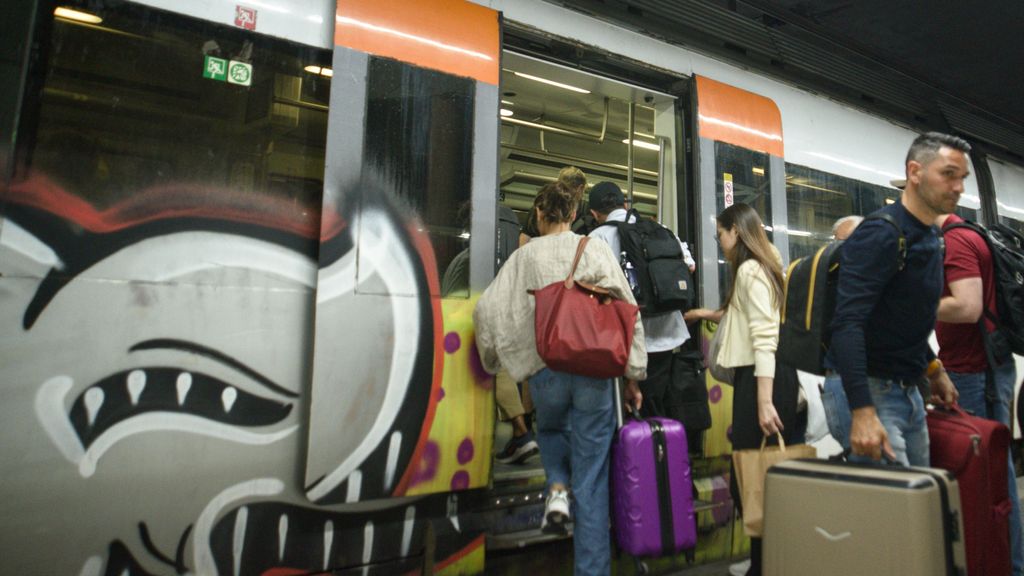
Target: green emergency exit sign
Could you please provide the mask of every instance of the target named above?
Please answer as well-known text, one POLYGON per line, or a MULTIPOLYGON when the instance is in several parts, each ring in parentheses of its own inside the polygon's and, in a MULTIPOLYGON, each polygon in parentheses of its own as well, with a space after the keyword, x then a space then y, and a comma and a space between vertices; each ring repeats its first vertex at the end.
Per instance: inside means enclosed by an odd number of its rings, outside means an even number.
POLYGON ((227 77, 228 64, 227 60, 210 56, 205 56, 203 72, 203 77, 221 81, 226 81, 227 77))

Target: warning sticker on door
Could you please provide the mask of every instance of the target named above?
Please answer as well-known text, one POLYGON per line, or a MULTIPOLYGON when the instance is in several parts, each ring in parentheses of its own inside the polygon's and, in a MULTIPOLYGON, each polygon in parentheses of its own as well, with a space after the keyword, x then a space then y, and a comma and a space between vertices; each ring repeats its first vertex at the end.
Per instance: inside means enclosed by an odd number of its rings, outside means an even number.
POLYGON ((228 64, 227 79, 228 83, 250 86, 252 81, 252 65, 242 62, 232 60, 228 64))

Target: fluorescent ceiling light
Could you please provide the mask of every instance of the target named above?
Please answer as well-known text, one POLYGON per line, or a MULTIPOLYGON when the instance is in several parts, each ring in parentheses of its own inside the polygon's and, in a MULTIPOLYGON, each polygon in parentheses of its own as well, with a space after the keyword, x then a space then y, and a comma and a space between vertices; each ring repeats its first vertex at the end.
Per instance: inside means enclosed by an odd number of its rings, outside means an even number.
POLYGON ((505 117, 510 117, 514 115, 514 112, 511 110, 502 108, 501 110, 500 108, 500 116, 505 117))
MULTIPOLYGON (((659 145, 654 143, 651 143, 634 139, 632 144, 636 147, 657 151, 661 149, 659 145)), ((628 138, 621 141, 626 144, 630 143, 628 138)))
POLYGON ((790 229, 786 232, 790 235, 794 236, 809 237, 813 236, 813 233, 808 231, 790 229))
POLYGON ((322 75, 326 77, 333 77, 333 70, 330 68, 313 65, 309 65, 304 67, 304 71, 314 74, 318 74, 322 75))
POLYGON ((758 167, 752 167, 752 173, 753 173, 760 176, 764 176, 765 172, 764 168, 758 167))
POLYGON ((517 76, 528 79, 576 92, 590 95, 591 91, 566 84, 554 81, 548 79, 519 72, 512 72, 517 76))
POLYGON ((93 24, 98 24, 102 22, 102 18, 98 16, 69 8, 63 7, 57 7, 54 11, 54 15, 60 18, 93 24))
POLYGON ((513 106, 514 104, 515 103, 507 100, 500 100, 500 103, 504 105, 513 106))

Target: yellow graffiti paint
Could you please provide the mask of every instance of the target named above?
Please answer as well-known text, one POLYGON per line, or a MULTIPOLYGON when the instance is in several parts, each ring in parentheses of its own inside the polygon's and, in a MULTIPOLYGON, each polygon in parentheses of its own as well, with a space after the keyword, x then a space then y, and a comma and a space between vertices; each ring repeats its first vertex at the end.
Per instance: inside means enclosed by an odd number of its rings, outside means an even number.
POLYGON ((407 492, 412 495, 476 488, 487 486, 491 472, 491 457, 495 419, 493 377, 484 373, 476 356, 472 313, 479 295, 466 299, 442 299, 444 351, 443 358, 442 386, 434 420, 428 435, 428 447, 417 464, 419 468, 407 492))

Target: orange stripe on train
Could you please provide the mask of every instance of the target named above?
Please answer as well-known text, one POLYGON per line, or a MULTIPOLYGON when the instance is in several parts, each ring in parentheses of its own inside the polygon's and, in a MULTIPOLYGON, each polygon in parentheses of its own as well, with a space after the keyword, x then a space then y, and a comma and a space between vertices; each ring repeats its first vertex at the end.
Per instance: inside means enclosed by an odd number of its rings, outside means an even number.
POLYGON ((701 137, 732 144, 757 151, 765 152, 773 156, 784 157, 781 115, 776 105, 771 99, 703 77, 697 77, 699 132, 701 137))
POLYGON ((335 44, 376 55, 393 58, 419 66, 434 69, 496 85, 499 81, 500 49, 499 13, 488 8, 460 0, 376 0, 372 2, 358 2, 351 0, 340 0, 337 7, 335 31, 335 44))

